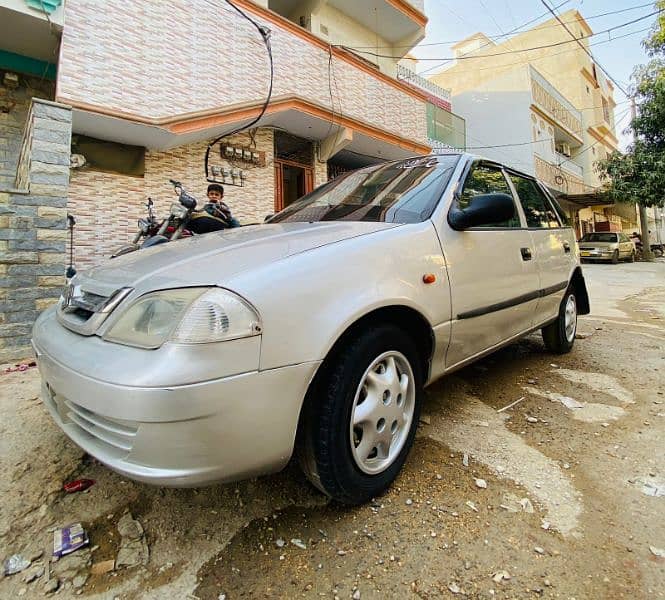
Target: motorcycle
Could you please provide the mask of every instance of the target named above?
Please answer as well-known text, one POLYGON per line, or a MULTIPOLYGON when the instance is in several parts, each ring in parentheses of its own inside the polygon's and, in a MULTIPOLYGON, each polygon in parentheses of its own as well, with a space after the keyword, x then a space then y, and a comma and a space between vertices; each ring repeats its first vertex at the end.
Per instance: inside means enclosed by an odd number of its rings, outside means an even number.
POLYGON ((153 213, 153 201, 148 198, 148 219, 138 219, 138 230, 132 242, 119 248, 113 253, 112 258, 135 251, 197 234, 201 234, 237 226, 237 221, 231 216, 230 211, 223 212, 214 208, 213 204, 206 204, 203 211, 196 211, 197 202, 195 198, 188 193, 179 181, 169 180, 178 196, 178 202, 172 203, 169 212, 169 216, 160 223, 153 213), (142 238, 146 239, 140 244, 142 238))
POLYGON ((146 204, 147 212, 147 218, 142 218, 138 219, 138 229, 134 237, 131 242, 120 247, 115 250, 111 257, 112 258, 138 250, 140 246, 139 242, 143 238, 147 238, 156 234, 160 224, 154 213, 154 201, 149 197, 146 204))

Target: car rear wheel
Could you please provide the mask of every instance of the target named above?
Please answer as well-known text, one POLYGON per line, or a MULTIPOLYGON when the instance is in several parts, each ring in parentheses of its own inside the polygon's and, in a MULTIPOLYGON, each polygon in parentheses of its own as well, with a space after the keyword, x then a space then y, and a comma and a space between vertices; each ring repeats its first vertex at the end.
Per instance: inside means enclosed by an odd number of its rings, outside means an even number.
POLYGON ((635 258, 636 254, 635 250, 632 250, 629 257, 629 262, 633 263, 635 262, 635 258))
POLYGON ((551 352, 559 354, 563 354, 569 352, 573 347, 575 338, 577 323, 577 304, 575 295, 571 288, 568 288, 559 308, 559 313, 557 319, 542 329, 542 335, 546 348, 551 352))
POLYGON ((419 418, 423 380, 422 370, 416 346, 410 337, 399 328, 386 324, 365 331, 339 353, 324 375, 310 391, 301 424, 298 447, 299 459, 305 473, 315 486, 337 501, 350 505, 363 503, 384 492, 400 471, 413 443, 419 418))

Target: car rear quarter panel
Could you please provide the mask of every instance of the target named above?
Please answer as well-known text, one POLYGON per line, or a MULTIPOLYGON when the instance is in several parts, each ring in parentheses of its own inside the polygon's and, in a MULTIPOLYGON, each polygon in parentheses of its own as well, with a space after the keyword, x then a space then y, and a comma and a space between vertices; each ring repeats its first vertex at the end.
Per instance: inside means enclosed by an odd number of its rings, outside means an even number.
POLYGON ((445 263, 436 233, 430 221, 397 227, 333 244, 294 256, 238 276, 229 281, 229 287, 242 295, 254 304, 262 318, 263 325, 260 370, 323 359, 339 337, 359 318, 381 307, 398 305, 414 308, 438 331, 443 343, 447 344, 445 328, 450 319, 450 294, 445 263), (436 282, 424 284, 423 276, 429 273, 436 275, 436 282))

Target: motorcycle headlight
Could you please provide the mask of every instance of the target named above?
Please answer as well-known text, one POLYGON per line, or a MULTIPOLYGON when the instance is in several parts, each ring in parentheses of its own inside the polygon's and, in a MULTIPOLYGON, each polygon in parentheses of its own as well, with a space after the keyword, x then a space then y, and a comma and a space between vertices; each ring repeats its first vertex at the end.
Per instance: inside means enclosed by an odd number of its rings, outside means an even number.
POLYGON ((259 316, 253 307, 233 292, 219 288, 187 288, 149 293, 136 300, 103 337, 109 341, 149 349, 157 348, 167 341, 185 344, 192 344, 216 342, 253 336, 261 333, 261 324, 259 316))
POLYGON ((177 218, 183 219, 188 213, 188 209, 179 203, 172 203, 170 210, 170 215, 177 218))

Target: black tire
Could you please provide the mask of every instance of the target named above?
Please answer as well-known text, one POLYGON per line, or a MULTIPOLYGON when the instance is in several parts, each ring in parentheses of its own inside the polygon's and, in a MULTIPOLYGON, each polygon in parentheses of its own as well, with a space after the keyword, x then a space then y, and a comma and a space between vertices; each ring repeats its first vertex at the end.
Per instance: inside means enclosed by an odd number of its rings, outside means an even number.
POLYGON ((632 250, 630 255, 629 260, 630 263, 634 263, 635 261, 635 257, 636 253, 635 250, 632 250))
POLYGON ((619 260, 619 251, 617 248, 613 254, 611 260, 611 264, 618 264, 619 260))
POLYGON ((361 333, 347 344, 337 355, 321 376, 317 378, 309 391, 299 429, 297 452, 301 467, 306 475, 314 485, 331 498, 343 504, 352 505, 362 504, 379 495, 386 490, 401 470, 415 437, 422 399, 423 376, 421 363, 415 343, 402 329, 390 324, 382 324, 371 328, 361 333), (381 472, 370 474, 363 472, 357 463, 352 451, 351 419, 356 401, 356 394, 366 373, 375 360, 387 352, 396 352, 406 359, 413 374, 413 385, 411 399, 413 410, 410 426, 404 425, 402 446, 393 459, 381 472))
POLYGON ((547 325, 541 330, 544 343, 548 351, 557 354, 565 354, 572 350, 574 343, 577 324, 577 303, 573 288, 568 288, 560 305, 559 313, 555 321, 547 325), (566 314, 568 303, 572 299, 574 310, 574 325, 572 329, 572 335, 566 324, 566 314))

